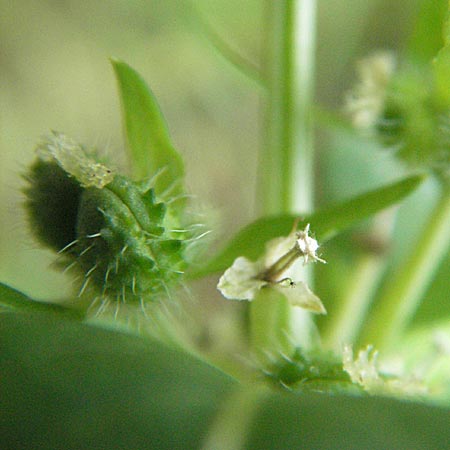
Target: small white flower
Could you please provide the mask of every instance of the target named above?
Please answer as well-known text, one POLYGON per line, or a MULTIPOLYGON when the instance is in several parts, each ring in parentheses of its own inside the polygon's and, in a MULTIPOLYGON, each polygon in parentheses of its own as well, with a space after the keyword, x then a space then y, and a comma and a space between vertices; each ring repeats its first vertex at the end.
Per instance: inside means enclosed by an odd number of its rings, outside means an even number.
POLYGON ((351 346, 346 345, 343 350, 343 368, 350 376, 353 383, 361 385, 365 389, 370 391, 381 386, 382 382, 377 369, 376 364, 378 353, 377 351, 373 351, 373 347, 369 346, 364 350, 360 350, 356 359, 353 356, 353 350, 351 346))
POLYGON ((266 253, 256 262, 252 262, 244 257, 238 257, 230 268, 226 270, 220 279, 217 288, 226 299, 253 301, 262 288, 268 288, 275 289, 285 297, 292 306, 297 306, 312 312, 320 314, 326 314, 326 310, 320 300, 303 281, 294 282, 289 276, 292 272, 291 267, 303 255, 304 263, 315 261, 326 262, 315 255, 319 246, 316 240, 308 236, 309 228, 309 223, 304 231, 291 233, 288 237, 274 239, 266 244, 266 253))
POLYGON ((383 111, 386 95, 387 88, 395 69, 396 62, 392 53, 384 51, 380 51, 360 61, 357 68, 359 77, 359 82, 351 92, 347 96, 345 109, 352 119, 354 127, 362 129, 371 129, 376 123, 383 111))
POLYGON ((309 230, 310 226, 308 223, 304 230, 296 233, 297 239, 297 244, 300 250, 303 254, 305 265, 310 260, 314 262, 318 261, 326 264, 326 261, 320 258, 315 254, 319 246, 318 242, 313 238, 309 236, 309 230))
POLYGON ((238 257, 230 268, 226 270, 220 279, 217 287, 224 297, 228 299, 241 300, 253 300, 260 289, 264 286, 268 284, 267 282, 256 278, 259 273, 259 266, 244 257, 238 257))
POLYGON ((348 345, 343 348, 343 368, 349 375, 353 383, 360 385, 363 389, 372 394, 381 394, 379 393, 406 395, 414 396, 426 394, 428 390, 421 381, 413 378, 407 378, 395 377, 391 375, 383 377, 378 369, 377 364, 378 352, 373 350, 372 346, 367 346, 365 350, 360 350, 356 359, 354 359, 352 347, 348 345))

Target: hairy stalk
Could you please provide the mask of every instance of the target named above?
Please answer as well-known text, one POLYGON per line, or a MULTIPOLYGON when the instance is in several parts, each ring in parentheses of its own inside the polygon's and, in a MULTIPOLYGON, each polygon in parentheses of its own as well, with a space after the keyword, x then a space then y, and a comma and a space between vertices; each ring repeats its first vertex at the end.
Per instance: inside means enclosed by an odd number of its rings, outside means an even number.
POLYGON ((413 247, 412 252, 397 273, 393 273, 388 280, 382 295, 378 302, 379 308, 375 310, 362 338, 362 342, 372 344, 380 350, 388 348, 404 332, 414 315, 438 266, 448 250, 450 242, 450 183, 446 183, 443 187, 440 197, 420 237, 413 247))
MULTIPOLYGON (((267 88, 264 123, 264 144, 261 150, 259 165, 259 202, 261 213, 266 215, 294 212, 310 212, 312 205, 312 172, 313 144, 312 105, 313 87, 316 0, 267 0, 266 5, 267 11, 267 28, 264 54, 266 58, 264 69, 267 88)), ((267 323, 265 316, 272 316, 284 319, 284 324, 277 323, 286 335, 293 336, 293 330, 302 329, 308 333, 304 311, 299 313, 287 305, 279 302, 274 302, 271 311, 266 302, 262 305, 256 300, 251 305, 251 316, 253 320, 267 323)), ((263 327, 253 322, 252 327, 252 340, 259 345, 264 344, 263 327)), ((282 351, 290 351, 281 342, 282 351)), ((273 346, 272 338, 266 347, 273 346)))

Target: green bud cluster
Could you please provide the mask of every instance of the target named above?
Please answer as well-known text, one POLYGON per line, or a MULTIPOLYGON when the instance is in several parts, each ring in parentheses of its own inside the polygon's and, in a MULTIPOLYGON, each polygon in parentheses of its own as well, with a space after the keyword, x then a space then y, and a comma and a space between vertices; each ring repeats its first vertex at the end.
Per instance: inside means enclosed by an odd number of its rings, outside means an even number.
POLYGON ((432 71, 425 69, 418 71, 411 68, 394 74, 386 90, 383 110, 376 122, 375 127, 378 136, 384 145, 394 149, 398 157, 414 167, 421 168, 428 168, 441 172, 448 170, 450 163, 450 104, 445 101, 436 89, 434 76, 432 71))
POLYGON ((418 65, 410 63, 397 64, 393 54, 386 52, 378 52, 360 61, 358 68, 359 81, 347 95, 345 109, 355 127, 370 134, 380 141, 382 145, 394 151, 396 156, 414 168, 436 171, 440 174, 448 173, 450 161, 450 55, 445 48, 432 63, 418 65))
POLYGON ((346 386, 350 384, 350 378, 347 373, 343 371, 341 362, 335 360, 335 357, 330 355, 307 355, 298 347, 290 357, 283 355, 264 370, 265 377, 270 381, 278 385, 289 388, 293 387, 301 389, 303 386, 311 388, 324 389, 332 383, 337 385, 346 386))

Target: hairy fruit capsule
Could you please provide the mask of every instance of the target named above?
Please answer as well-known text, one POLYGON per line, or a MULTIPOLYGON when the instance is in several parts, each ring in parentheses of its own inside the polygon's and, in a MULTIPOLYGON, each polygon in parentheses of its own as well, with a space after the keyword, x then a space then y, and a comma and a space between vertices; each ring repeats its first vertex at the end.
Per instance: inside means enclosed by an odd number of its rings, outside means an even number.
POLYGON ((39 157, 26 176, 28 183, 25 193, 27 198, 26 204, 30 223, 36 236, 41 243, 59 252, 63 257, 64 262, 82 274, 79 295, 87 291, 110 300, 127 303, 140 303, 154 299, 180 279, 186 264, 184 254, 187 244, 187 231, 180 229, 180 211, 175 209, 170 199, 157 198, 151 182, 135 182, 109 169, 84 148, 62 134, 53 133, 38 148, 39 157))

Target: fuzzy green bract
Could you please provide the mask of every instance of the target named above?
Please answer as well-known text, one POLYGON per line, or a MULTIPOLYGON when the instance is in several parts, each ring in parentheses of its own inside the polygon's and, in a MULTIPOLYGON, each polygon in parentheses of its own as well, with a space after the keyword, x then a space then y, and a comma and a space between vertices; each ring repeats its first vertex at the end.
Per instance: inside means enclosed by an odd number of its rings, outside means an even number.
POLYGON ((143 303, 169 291, 170 286, 179 281, 186 264, 184 255, 190 233, 183 228, 184 196, 182 159, 169 142, 165 124, 155 99, 141 78, 126 64, 115 61, 114 68, 118 77, 131 160, 140 171, 134 171, 137 181, 111 170, 94 152, 61 133, 53 132, 37 146, 38 158, 26 175, 28 185, 25 190, 29 220, 36 236, 41 243, 60 253, 63 265, 81 274, 79 296, 88 291, 91 297, 126 303, 143 303))

